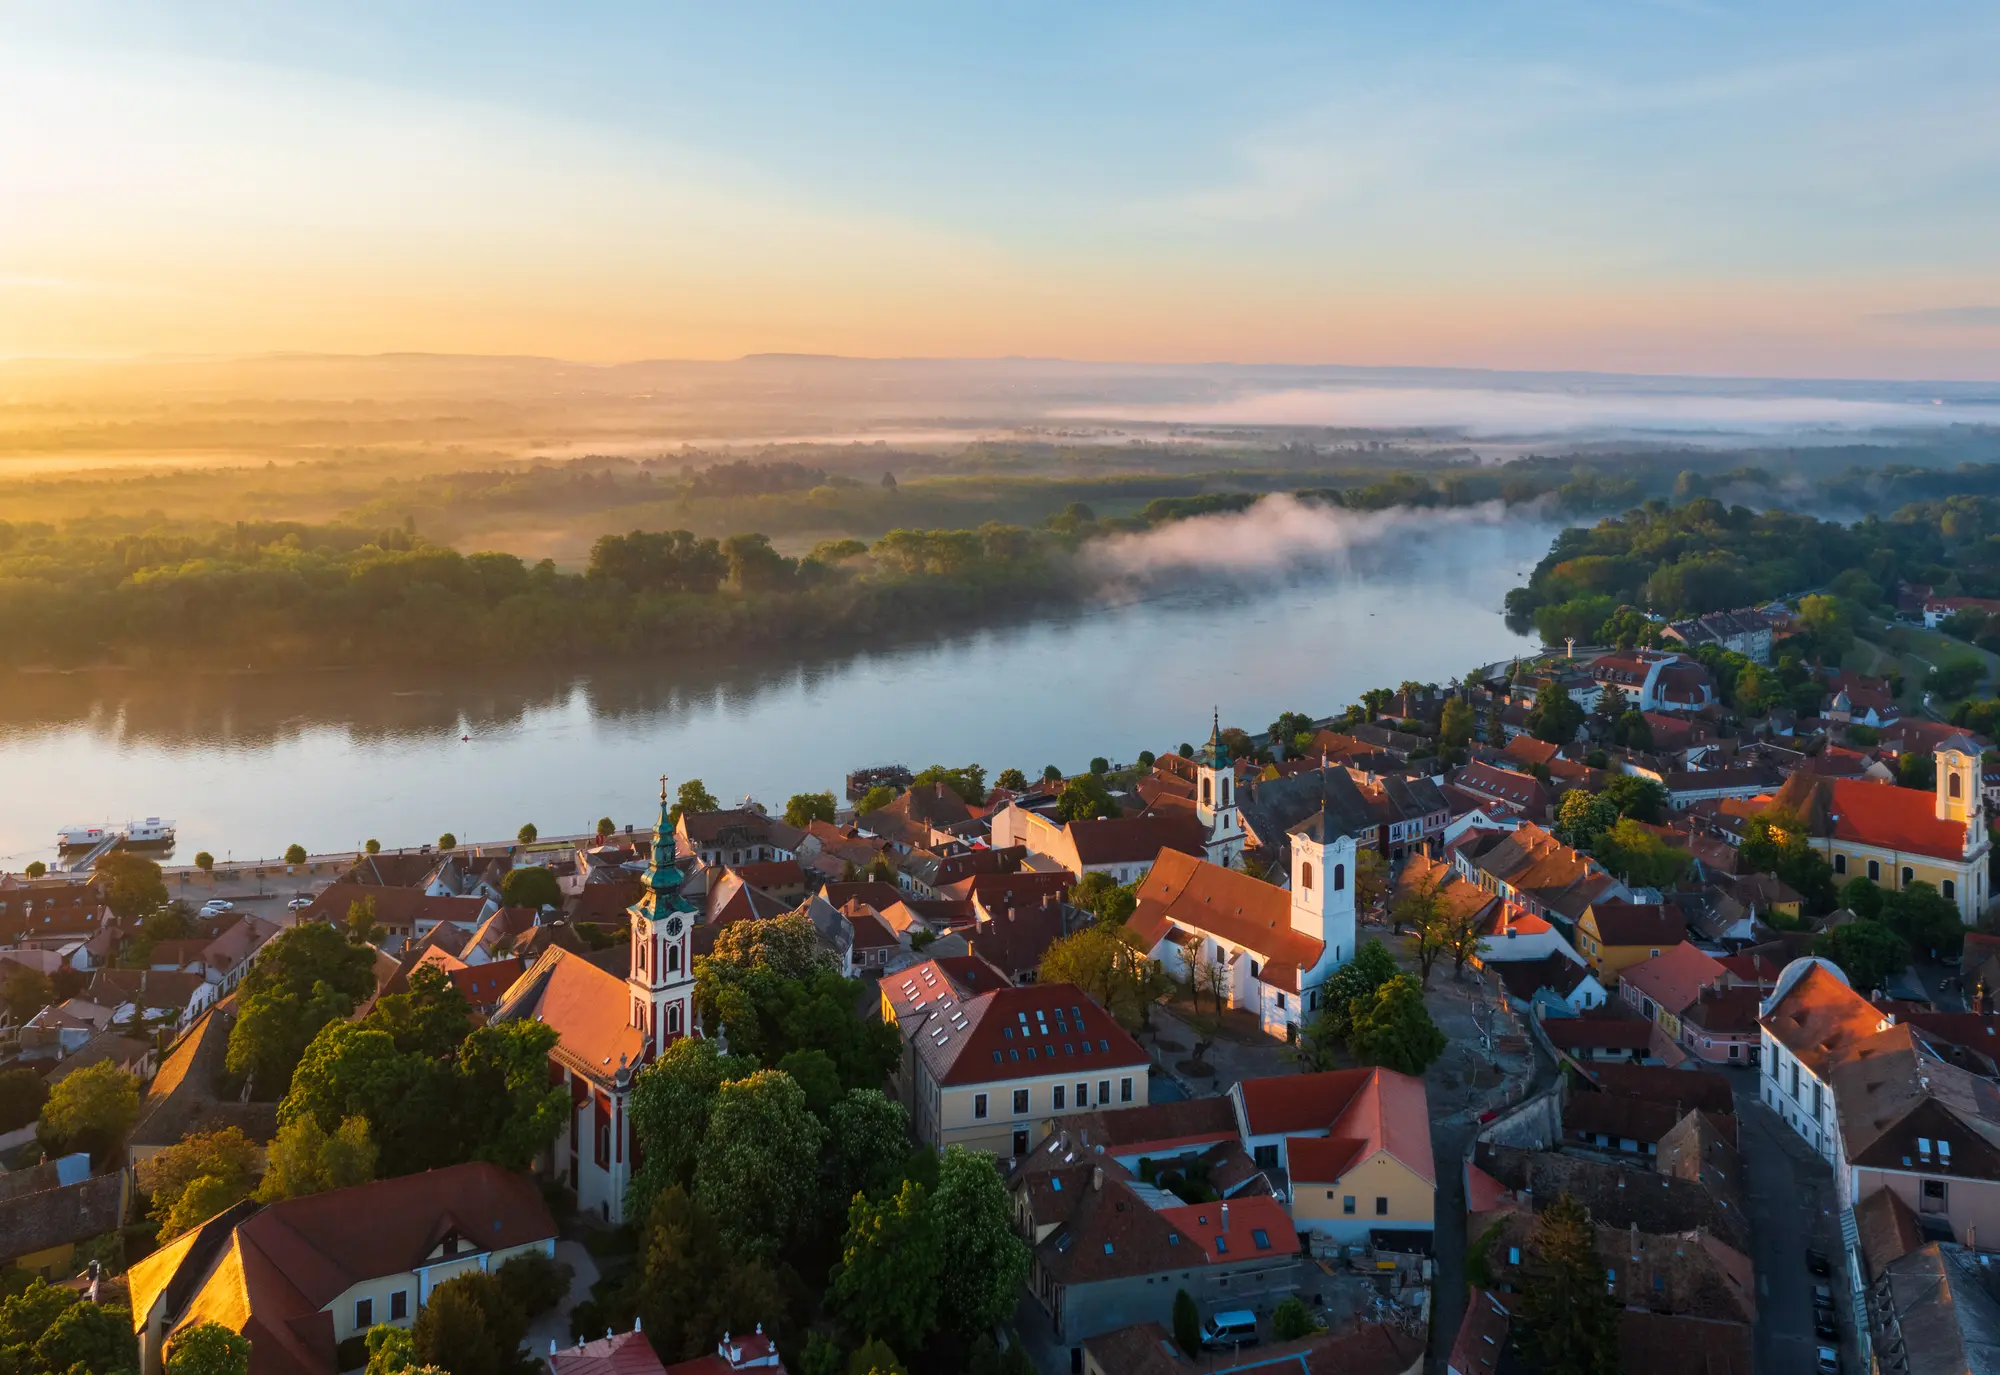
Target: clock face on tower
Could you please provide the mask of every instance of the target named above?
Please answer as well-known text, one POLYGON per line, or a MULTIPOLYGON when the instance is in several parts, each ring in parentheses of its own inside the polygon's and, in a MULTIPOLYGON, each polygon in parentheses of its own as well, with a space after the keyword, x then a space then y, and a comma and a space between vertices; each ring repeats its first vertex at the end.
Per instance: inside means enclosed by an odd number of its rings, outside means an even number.
POLYGON ((678 938, 683 928, 683 923, 680 915, 670 915, 664 925, 665 934, 670 938, 678 938))

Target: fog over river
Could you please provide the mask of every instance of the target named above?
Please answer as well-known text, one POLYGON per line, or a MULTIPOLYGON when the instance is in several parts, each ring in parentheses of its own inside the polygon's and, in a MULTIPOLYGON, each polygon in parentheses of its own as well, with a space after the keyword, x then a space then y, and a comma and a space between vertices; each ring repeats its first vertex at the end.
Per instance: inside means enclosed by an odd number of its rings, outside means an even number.
POLYGON ((1095 551, 1090 567, 1104 592, 1087 607, 1022 623, 854 645, 846 653, 728 659, 711 654, 608 665, 175 677, 136 674, 14 675, 0 680, 0 870, 52 858, 56 827, 161 815, 179 821, 178 860, 206 848, 220 859, 276 856, 296 840, 315 852, 353 847, 372 836, 391 846, 432 840, 447 829, 468 842, 510 838, 524 821, 552 834, 588 829, 600 816, 649 825, 659 774, 701 778, 725 804, 751 794, 777 809, 791 792, 839 788, 847 769, 884 762, 1078 770, 1099 753, 1120 761, 1204 738, 1212 705, 1226 723, 1259 731, 1283 709, 1332 714, 1374 685, 1445 680, 1532 647, 1504 625, 1501 600, 1547 550, 1554 528, 1540 519, 1493 510, 1352 516, 1265 502, 1251 514, 1189 521, 1095 551))

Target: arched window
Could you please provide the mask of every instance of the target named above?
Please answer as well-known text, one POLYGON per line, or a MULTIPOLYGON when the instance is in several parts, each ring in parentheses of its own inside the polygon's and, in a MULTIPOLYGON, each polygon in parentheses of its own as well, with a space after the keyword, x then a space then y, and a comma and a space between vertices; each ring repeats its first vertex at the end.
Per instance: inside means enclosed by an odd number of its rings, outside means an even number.
POLYGON ((1844 875, 1847 871, 1847 857, 1843 854, 1836 854, 1833 859, 1833 868, 1835 873, 1844 875))
POLYGON ((1313 885, 1313 869, 1310 861, 1303 861, 1301 867, 1301 888, 1305 891, 1310 891, 1313 885))
POLYGON ((1333 869, 1333 876, 1332 887, 1333 891, 1343 891, 1345 877, 1344 864, 1336 864, 1333 869))
MULTIPOLYGON (((1221 781, 1221 804, 1227 806, 1230 802, 1230 778, 1225 775, 1221 781)), ((1956 776, 1954 776, 1954 786, 1956 783, 1956 776)))
POLYGON ((1956 800, 1962 798, 1962 785, 1961 776, 1954 770, 1949 774, 1948 783, 1948 794, 1950 798, 1956 800))
POLYGON ((1872 881, 1879 881, 1880 877, 1880 866, 1878 861, 1871 859, 1867 861, 1867 877, 1872 881))
POLYGON ((1945 899, 1955 901, 1956 895, 1955 881, 1950 879, 1941 880, 1940 889, 1941 894, 1945 899))
POLYGON ((678 1034, 682 1031, 681 1020, 681 1006, 677 1003, 669 1005, 667 1012, 667 1030, 669 1034, 678 1034))
POLYGON ((1913 868, 1908 866, 1904 866, 1901 871, 1901 884, 1907 885, 1913 881, 1915 876, 1913 868))
POLYGON ((1210 805, 1212 801, 1211 792, 1211 781, 1208 777, 1204 776, 1201 783, 1201 796, 1203 805, 1210 805))
POLYGON ((672 945, 668 947, 667 958, 667 972, 678 972, 680 968, 680 953, 677 945, 672 945))

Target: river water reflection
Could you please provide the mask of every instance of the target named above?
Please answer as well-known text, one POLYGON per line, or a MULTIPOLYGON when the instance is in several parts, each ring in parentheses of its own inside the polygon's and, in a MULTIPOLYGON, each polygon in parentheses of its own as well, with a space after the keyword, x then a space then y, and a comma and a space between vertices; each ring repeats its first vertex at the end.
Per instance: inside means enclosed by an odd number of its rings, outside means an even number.
POLYGON ((1550 526, 1512 521, 1411 534, 1280 585, 1200 582, 1032 622, 829 656, 724 660, 708 655, 575 669, 556 664, 453 672, 377 670, 290 676, 23 675, 0 680, 0 870, 51 857, 57 825, 161 815, 179 820, 179 856, 274 857, 295 840, 316 851, 354 847, 372 835, 391 845, 420 843, 448 830, 467 841, 509 838, 525 820, 552 834, 587 829, 601 816, 646 825, 659 774, 702 778, 725 804, 749 793, 776 805, 792 792, 838 787, 846 770, 877 761, 1078 769, 1099 753, 1119 760, 1203 737, 1212 704, 1228 723, 1258 731, 1281 710, 1336 712, 1369 687, 1406 680, 1440 681, 1528 648, 1499 615, 1503 595, 1549 546, 1550 526))

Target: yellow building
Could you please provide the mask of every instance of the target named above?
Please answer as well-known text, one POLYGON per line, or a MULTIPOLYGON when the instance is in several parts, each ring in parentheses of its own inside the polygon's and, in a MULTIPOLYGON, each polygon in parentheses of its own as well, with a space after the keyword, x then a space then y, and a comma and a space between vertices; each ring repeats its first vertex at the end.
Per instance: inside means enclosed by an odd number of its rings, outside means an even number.
POLYGON ((1436 1182, 1427 1097, 1423 1080, 1385 1069, 1371 1068, 1242 1080, 1230 1090, 1242 1141, 1258 1166, 1284 1168, 1289 1182, 1291 1215, 1297 1230, 1340 1244, 1366 1242, 1371 1232, 1432 1233, 1436 1182))
POLYGON ((1826 855, 1838 881, 1864 876, 1893 892, 1915 881, 1928 882, 1957 907, 1965 924, 1975 924, 1988 907, 1987 864, 1989 843, 1983 805, 1981 748, 1960 734, 1941 743, 1934 752, 1937 779, 1930 794, 1885 783, 1827 777, 1801 772, 1789 779, 1774 798, 1774 807, 1799 819, 1811 844, 1826 855))
POLYGON ((897 1095, 909 1110, 917 1140, 939 1152, 952 1144, 1002 1157, 1024 1157, 1066 1116, 1082 1112, 1148 1105, 1148 1056, 1114 1019, 1072 984, 1039 984, 1017 987, 1001 971, 974 955, 933 959, 881 980, 881 1014, 901 1035, 904 1049, 893 1081, 897 1095))
POLYGON ((1592 903, 1577 922, 1577 947, 1602 984, 1609 988, 1617 982, 1623 970, 1655 958, 1686 939, 1686 923, 1679 910, 1670 904, 1639 904, 1616 900, 1592 903))

